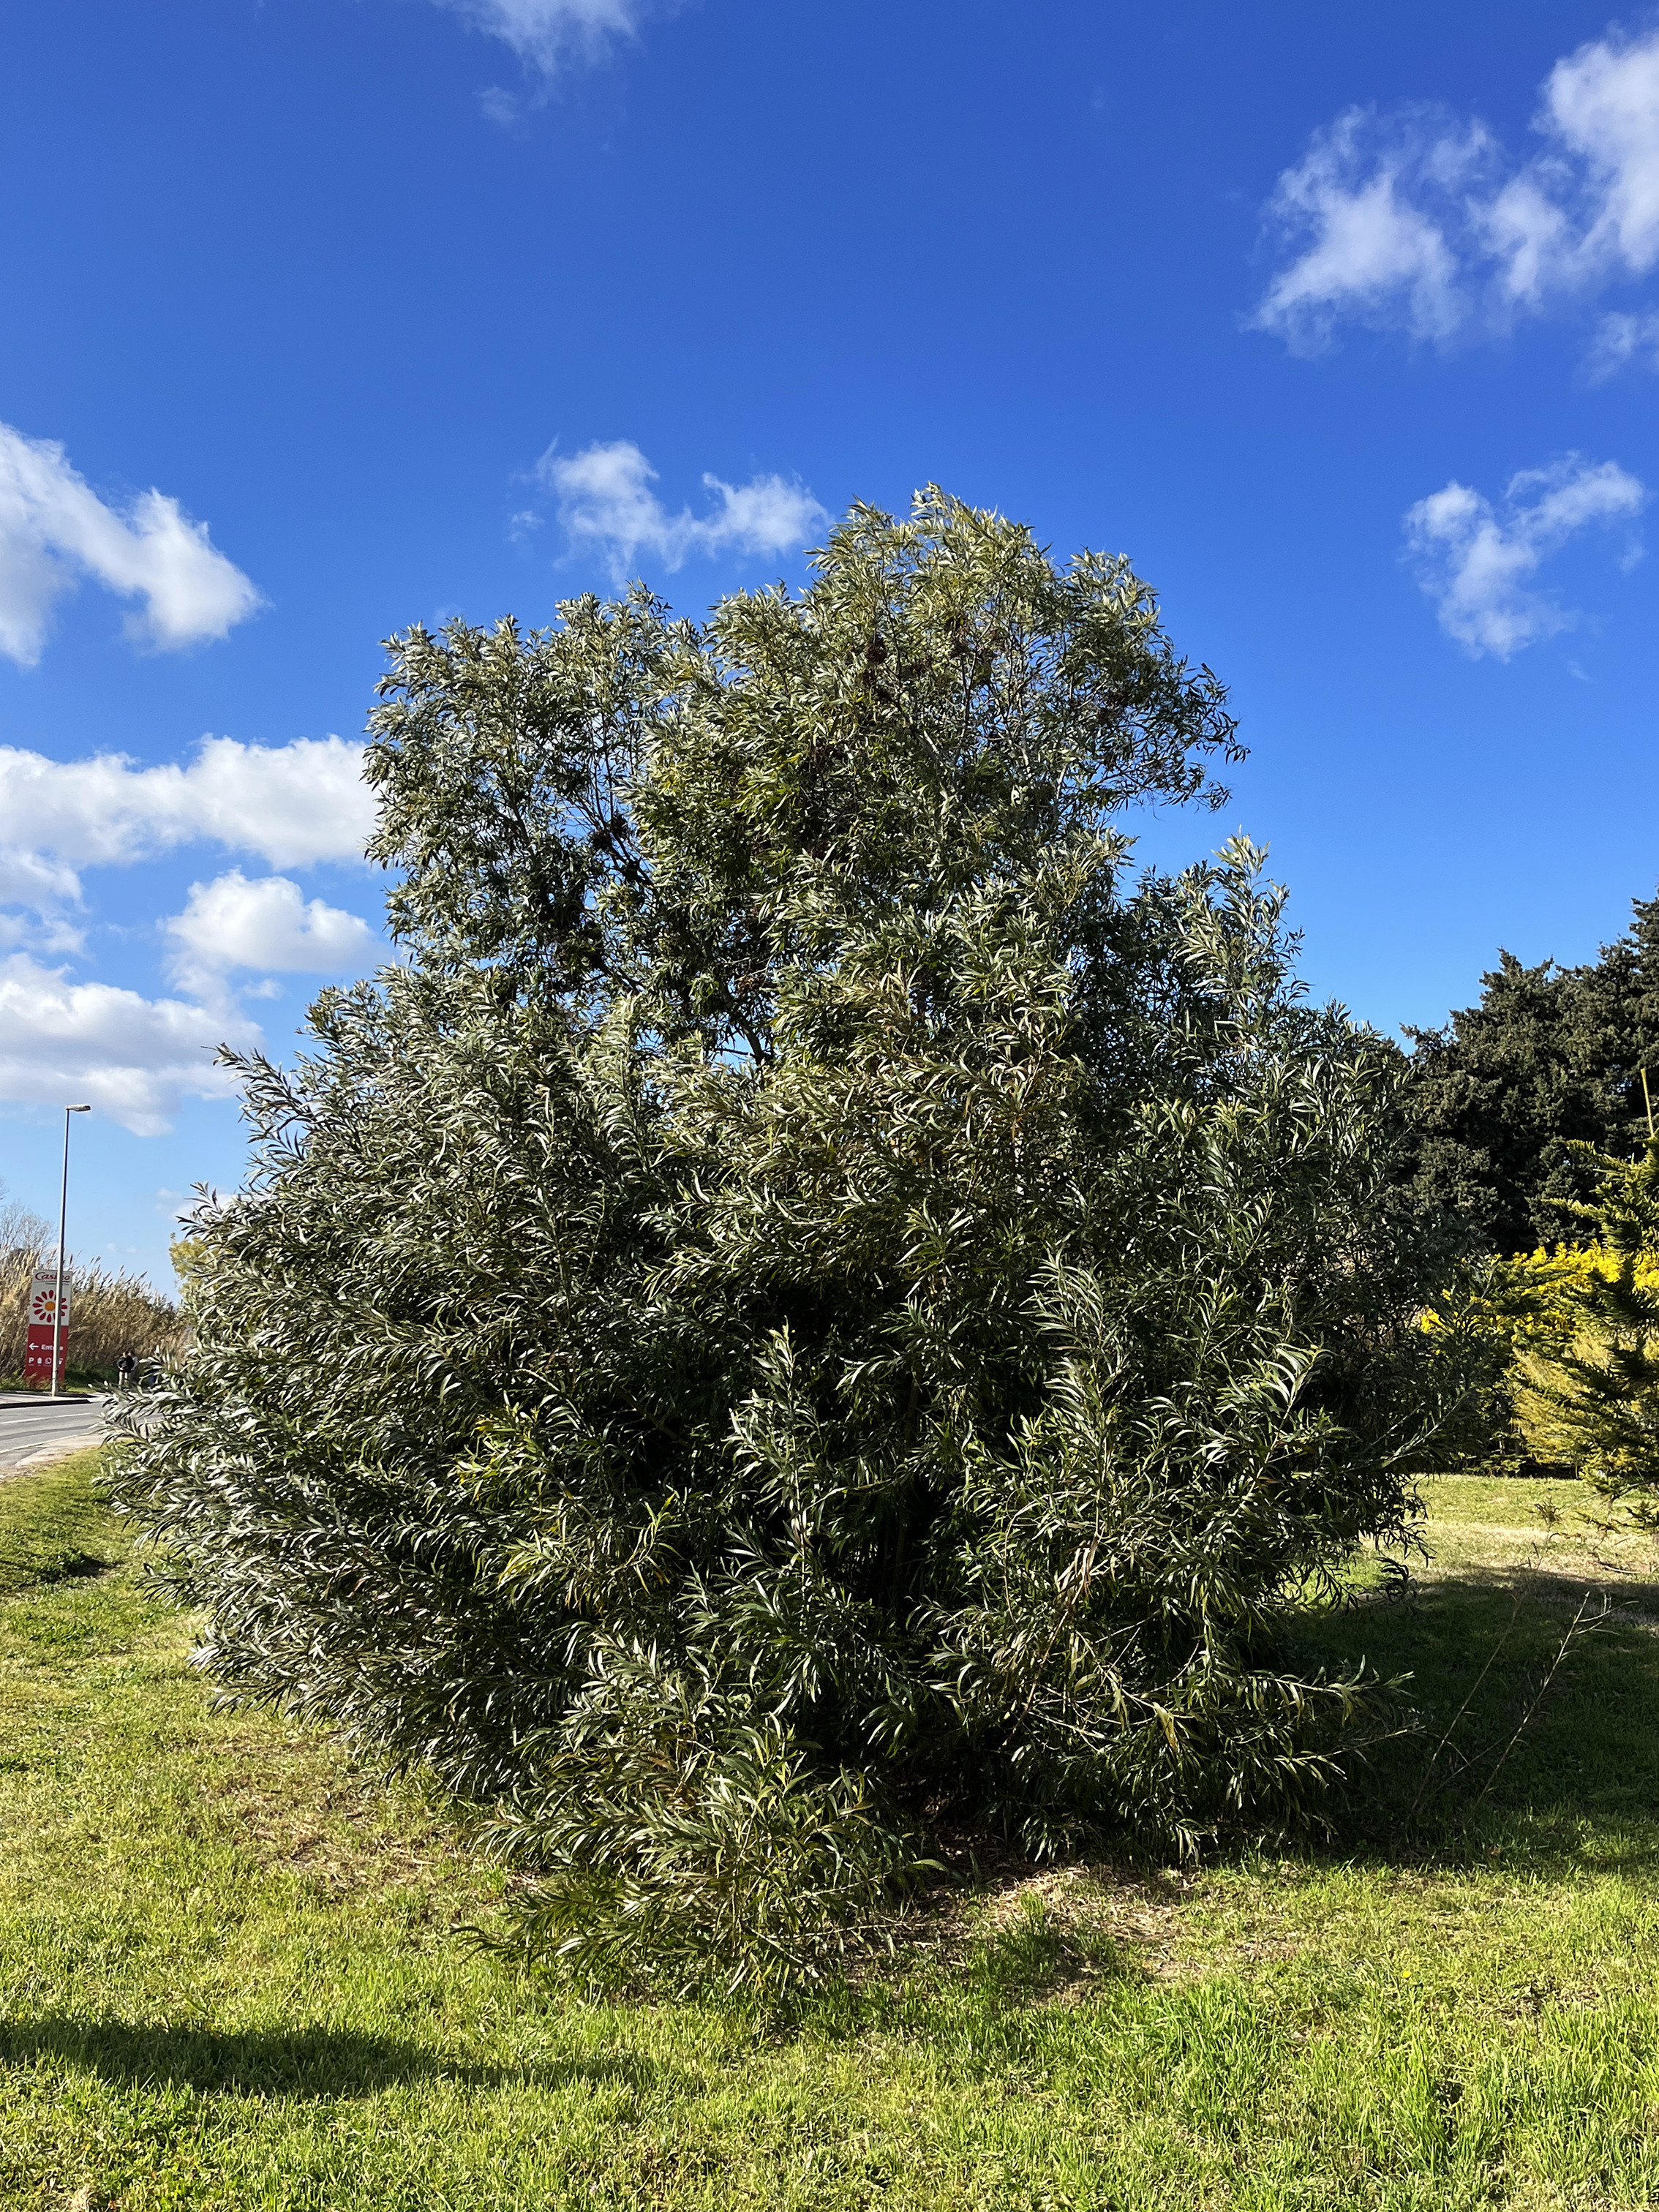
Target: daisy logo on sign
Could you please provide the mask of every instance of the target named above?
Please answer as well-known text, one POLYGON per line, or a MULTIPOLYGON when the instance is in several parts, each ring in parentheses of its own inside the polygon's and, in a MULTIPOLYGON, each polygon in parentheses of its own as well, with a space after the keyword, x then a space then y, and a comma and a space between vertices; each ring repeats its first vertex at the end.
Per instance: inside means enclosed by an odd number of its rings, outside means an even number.
POLYGON ((24 1380, 31 1384, 52 1382, 54 1335, 57 1339, 57 1382, 61 1388, 67 1356, 67 1328, 70 1300, 69 1281, 65 1277, 61 1318, 58 1314, 57 1267, 36 1270, 31 1280, 24 1380))

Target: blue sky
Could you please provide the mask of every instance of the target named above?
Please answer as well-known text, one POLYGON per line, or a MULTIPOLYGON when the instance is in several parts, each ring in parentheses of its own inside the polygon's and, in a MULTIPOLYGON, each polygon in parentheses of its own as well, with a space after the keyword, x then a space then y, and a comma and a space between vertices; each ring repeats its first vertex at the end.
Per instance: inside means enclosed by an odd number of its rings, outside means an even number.
POLYGON ((747 0, 173 0, 162 9, 67 1, 9 12, 4 137, 9 292, 0 343, 0 1166, 11 1196, 52 1210, 63 1102, 79 1098, 71 1243, 162 1275, 173 1211, 197 1182, 234 1186, 242 1159, 235 1105, 208 1066, 217 1037, 286 1054, 317 984, 374 964, 380 885, 355 856, 366 821, 355 757, 386 634, 418 618, 548 619, 556 598, 637 571, 691 612, 733 586, 805 573, 802 548, 853 497, 900 507, 927 480, 1029 520, 1050 545, 1124 550, 1160 592, 1172 635, 1228 681, 1250 752, 1225 817, 1155 823, 1143 849, 1175 862, 1238 826, 1273 848, 1314 988, 1389 1030, 1468 1002, 1500 945, 1528 959, 1589 957, 1659 878, 1652 780, 1659 367, 1659 17, 1534 0, 1357 8, 913 0, 809 10, 747 0))

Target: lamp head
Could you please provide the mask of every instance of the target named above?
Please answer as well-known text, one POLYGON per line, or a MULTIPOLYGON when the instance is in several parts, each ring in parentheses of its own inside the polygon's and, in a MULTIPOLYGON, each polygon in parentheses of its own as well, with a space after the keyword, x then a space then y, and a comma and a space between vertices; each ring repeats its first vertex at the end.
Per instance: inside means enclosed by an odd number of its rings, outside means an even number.
POLYGON ((68 1113, 87 1113, 92 1110, 89 1104, 72 1104, 66 1106, 64 1110, 68 1113))

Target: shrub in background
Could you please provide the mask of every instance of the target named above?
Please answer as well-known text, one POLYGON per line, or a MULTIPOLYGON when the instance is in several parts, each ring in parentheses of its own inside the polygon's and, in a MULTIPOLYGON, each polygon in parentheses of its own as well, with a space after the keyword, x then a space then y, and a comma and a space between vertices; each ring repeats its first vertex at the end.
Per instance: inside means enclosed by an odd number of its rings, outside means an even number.
POLYGON ((1444 1431, 1448 1464, 1534 1463, 1582 1474, 1612 1497, 1632 1494, 1659 1476, 1659 1212, 1653 1199, 1653 1152, 1634 1164, 1585 1147, 1574 1169, 1601 1187, 1596 1203, 1566 1202, 1562 1207, 1595 1222, 1602 1234, 1581 1246, 1565 1243, 1476 1264, 1425 1310, 1422 1320, 1473 1385, 1468 1411, 1444 1431))
POLYGON ((1595 1244, 1531 1263, 1530 1308, 1515 1336, 1515 1394, 1517 1427, 1537 1457, 1570 1462, 1603 1495, 1634 1504, 1642 1517, 1652 1519, 1659 1495, 1659 1140, 1651 1140, 1633 1164, 1583 1149, 1600 1185, 1595 1200, 1575 1209, 1596 1223, 1601 1234, 1595 1244))
POLYGON ((292 1073, 243 1062, 258 1168, 246 1193, 197 1225, 189 1288, 197 1346, 123 1452, 118 1493, 165 1540, 179 1590, 206 1613, 205 1659, 228 1689, 319 1718, 489 1804, 533 1876, 521 1899, 526 1942, 607 1980, 772 1989, 823 1968, 953 1830, 991 1826, 1041 1854, 1127 1829, 1179 1845, 1309 1808, 1372 1699, 1365 1684, 1311 1678, 1281 1656, 1279 1626, 1365 1540, 1401 1534, 1407 1477, 1465 1390, 1446 1346, 1413 1324, 1433 1269, 1391 1181, 1400 1059, 1340 1013, 1302 1003, 1259 855, 1242 842, 1178 878, 1127 880, 1126 809, 1211 798, 1206 761, 1236 750, 1220 687, 1177 659, 1127 564, 1085 554, 1060 572, 1020 528, 929 493, 906 521, 855 507, 801 591, 738 594, 694 629, 644 595, 572 601, 550 631, 413 630, 397 640, 369 755, 403 963, 315 1006, 311 1053, 292 1073))

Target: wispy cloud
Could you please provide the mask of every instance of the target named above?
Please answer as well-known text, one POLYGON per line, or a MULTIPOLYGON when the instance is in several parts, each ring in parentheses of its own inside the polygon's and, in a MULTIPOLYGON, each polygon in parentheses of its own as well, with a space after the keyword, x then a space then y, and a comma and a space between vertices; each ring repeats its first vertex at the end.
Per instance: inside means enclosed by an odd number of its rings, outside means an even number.
POLYGON ((465 17, 475 27, 506 43, 526 64, 550 74, 569 58, 592 60, 617 40, 635 35, 647 10, 645 0, 438 0, 436 3, 465 17))
MULTIPOLYGON (((1572 454, 1549 467, 1517 473, 1496 503, 1455 479, 1411 507, 1405 519, 1407 545, 1424 589, 1436 603, 1442 629, 1474 656, 1489 654, 1505 661, 1522 648, 1574 625, 1577 615, 1533 587, 1540 565, 1577 533, 1595 525, 1633 521, 1649 495, 1640 481, 1612 462, 1590 464, 1572 454)), ((1634 559, 1640 550, 1632 539, 1626 557, 1634 559)))
POLYGON ((1591 382, 1602 382, 1632 364, 1659 371, 1659 308, 1641 313, 1610 313, 1601 318, 1586 357, 1585 368, 1591 382))
POLYGON ((1346 321, 1441 343, 1504 330, 1518 318, 1578 307, 1612 282, 1644 278, 1659 264, 1659 30, 1638 39, 1612 33, 1557 62, 1542 87, 1534 126, 1543 144, 1530 160, 1514 161, 1483 123, 1419 106, 1383 113, 1355 107, 1315 136, 1301 162, 1282 173, 1267 212, 1282 260, 1251 320, 1302 353, 1321 350, 1346 321))
POLYGON ((634 40, 647 15, 665 13, 676 0, 435 0, 435 3, 509 47, 522 65, 528 91, 515 91, 496 84, 485 88, 479 95, 483 112, 492 121, 509 128, 522 120, 526 106, 534 108, 544 103, 557 76, 571 65, 595 65, 618 45, 634 40))
POLYGON ((1340 319, 1405 328, 1416 338, 1445 339, 1468 314, 1457 251, 1442 203, 1487 155, 1487 141, 1478 131, 1456 137, 1445 118, 1421 111, 1381 123, 1374 111, 1354 109, 1316 137, 1302 163, 1281 175, 1268 211, 1281 237, 1298 242, 1302 249, 1274 279, 1254 317, 1255 326, 1277 333, 1297 353, 1322 350, 1340 319))
POLYGON ((737 487, 705 473, 702 485, 716 495, 714 507, 705 515, 671 512, 650 488, 658 476, 635 443, 621 441, 592 445, 568 458, 550 452, 538 465, 538 477, 558 499, 560 518, 573 540, 601 548, 611 574, 619 582, 633 570, 637 556, 643 551, 672 572, 690 557, 727 552, 779 555, 801 546, 830 519, 805 486, 776 474, 759 476, 737 487))
POLYGON ((0 651, 23 666, 40 659, 55 603, 82 577, 88 575, 118 595, 143 602, 126 623, 130 637, 158 650, 176 649, 221 636, 260 606, 260 596, 248 578, 211 544, 206 526, 189 520, 175 500, 152 488, 118 512, 99 497, 69 462, 62 447, 0 424, 0 651))

